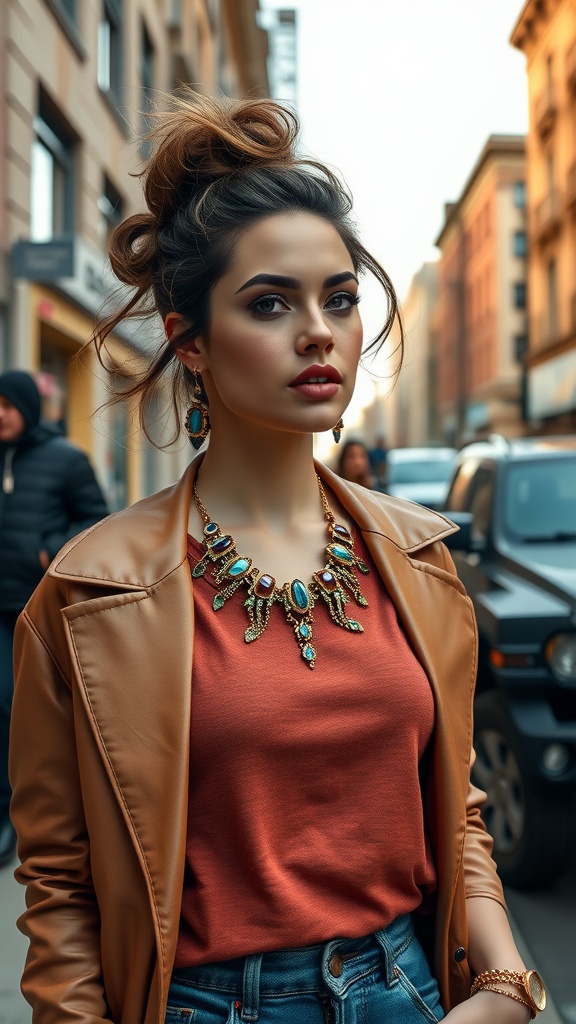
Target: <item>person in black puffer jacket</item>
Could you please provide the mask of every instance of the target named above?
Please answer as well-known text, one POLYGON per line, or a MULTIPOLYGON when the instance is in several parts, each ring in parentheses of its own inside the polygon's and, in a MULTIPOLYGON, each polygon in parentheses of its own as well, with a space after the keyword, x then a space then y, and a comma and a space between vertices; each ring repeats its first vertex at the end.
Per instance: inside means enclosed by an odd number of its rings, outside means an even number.
POLYGON ((106 516, 109 511, 87 456, 63 437, 56 427, 40 423, 41 401, 37 385, 29 373, 10 369, 0 375, 0 743, 0 866, 9 862, 14 854, 15 839, 8 813, 10 797, 7 763, 9 728, 13 686, 12 659, 12 641, 16 620, 52 559, 68 539, 106 516))

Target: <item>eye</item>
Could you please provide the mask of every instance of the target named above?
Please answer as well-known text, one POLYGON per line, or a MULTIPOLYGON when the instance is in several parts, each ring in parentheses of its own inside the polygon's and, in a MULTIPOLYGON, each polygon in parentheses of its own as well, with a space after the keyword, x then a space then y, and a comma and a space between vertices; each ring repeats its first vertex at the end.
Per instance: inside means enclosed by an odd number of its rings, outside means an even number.
POLYGON ((289 309, 289 308, 282 296, 274 294, 271 294, 262 296, 250 303, 249 308, 257 317, 266 318, 276 316, 289 309))
POLYGON ((325 304, 325 308, 333 312, 340 313, 349 313, 353 307, 359 303, 360 299, 360 295, 342 291, 331 295, 325 304))

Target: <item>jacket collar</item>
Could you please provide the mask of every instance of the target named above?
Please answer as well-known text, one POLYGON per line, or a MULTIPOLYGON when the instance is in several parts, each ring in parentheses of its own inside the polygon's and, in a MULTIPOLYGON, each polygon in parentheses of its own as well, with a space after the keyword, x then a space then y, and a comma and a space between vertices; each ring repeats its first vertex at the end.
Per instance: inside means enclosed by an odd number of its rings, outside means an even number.
MULTIPOLYGON (((187 553, 187 524, 194 480, 202 460, 202 454, 194 460, 177 483, 105 519, 69 543, 55 560, 49 571, 53 576, 130 590, 147 589, 156 584, 185 561, 187 553)), ((415 504, 370 491, 341 479, 321 464, 316 463, 317 472, 362 531, 383 536, 400 549, 411 554, 455 532, 458 528, 443 516, 415 504)))

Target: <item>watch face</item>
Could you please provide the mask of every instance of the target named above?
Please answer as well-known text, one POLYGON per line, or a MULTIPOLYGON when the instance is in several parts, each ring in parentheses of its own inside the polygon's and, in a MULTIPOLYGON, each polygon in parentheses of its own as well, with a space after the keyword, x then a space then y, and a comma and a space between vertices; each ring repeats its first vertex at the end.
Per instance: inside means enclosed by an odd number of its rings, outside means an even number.
POLYGON ((533 970, 528 972, 527 981, 530 995, 533 1000, 535 1005, 540 1010, 544 1010, 546 1003, 546 997, 543 984, 537 972, 533 970))

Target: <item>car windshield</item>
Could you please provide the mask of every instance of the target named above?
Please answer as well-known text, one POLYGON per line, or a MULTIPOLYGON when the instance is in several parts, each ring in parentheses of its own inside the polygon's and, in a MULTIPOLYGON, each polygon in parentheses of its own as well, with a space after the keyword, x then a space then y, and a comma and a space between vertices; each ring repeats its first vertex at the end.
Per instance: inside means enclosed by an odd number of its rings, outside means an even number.
POLYGON ((443 483, 449 481, 454 462, 453 457, 445 460, 436 459, 427 461, 419 461, 415 460, 389 463, 387 473, 388 484, 429 483, 443 483))
POLYGON ((528 543, 576 540, 576 454, 573 458, 553 458, 532 462, 522 462, 509 466, 504 493, 504 507, 503 511, 505 528, 511 539, 528 543))

